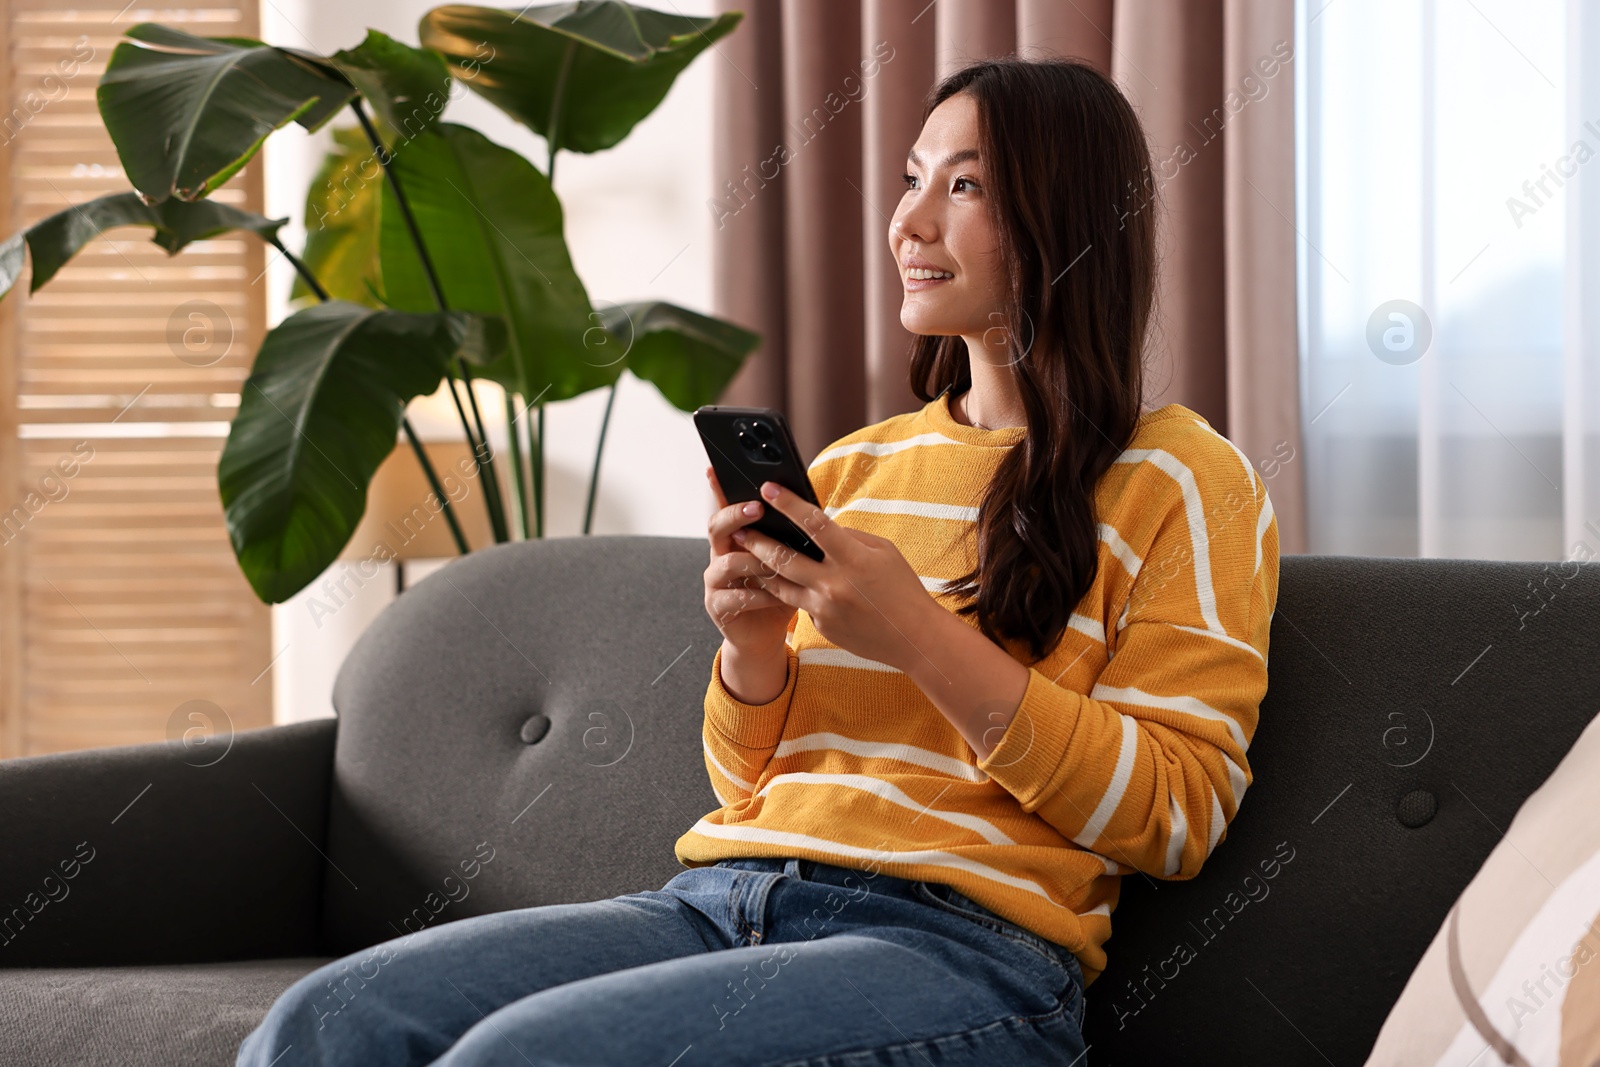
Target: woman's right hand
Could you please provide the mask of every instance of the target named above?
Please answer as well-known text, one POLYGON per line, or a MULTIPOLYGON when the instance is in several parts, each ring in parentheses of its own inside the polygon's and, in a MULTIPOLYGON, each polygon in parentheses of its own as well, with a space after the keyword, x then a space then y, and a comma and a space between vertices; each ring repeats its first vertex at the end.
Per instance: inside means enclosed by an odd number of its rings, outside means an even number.
POLYGON ((706 467, 706 474, 719 504, 709 521, 710 562, 704 574, 706 610, 724 637, 724 648, 730 646, 743 658, 786 661, 785 634, 796 609, 777 598, 760 585, 760 577, 773 575, 769 567, 732 541, 732 533, 758 520, 765 505, 759 501, 729 506, 712 467, 706 467), (755 508, 752 515, 745 508, 755 508))

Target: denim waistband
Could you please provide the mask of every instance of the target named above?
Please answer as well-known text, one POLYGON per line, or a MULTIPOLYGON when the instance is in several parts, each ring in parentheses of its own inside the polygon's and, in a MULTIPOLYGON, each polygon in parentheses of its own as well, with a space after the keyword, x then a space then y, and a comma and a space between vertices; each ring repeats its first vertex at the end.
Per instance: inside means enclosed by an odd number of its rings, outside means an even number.
MULTIPOLYGON (((787 873, 798 876, 808 881, 825 883, 858 889, 865 883, 869 892, 886 892, 892 895, 917 899, 913 889, 919 880, 901 878, 880 871, 875 872, 803 858, 757 857, 742 857, 717 861, 715 865, 745 870, 787 873)), ((1069 966, 1079 966, 1074 954, 1066 947, 1053 942, 999 915, 951 886, 947 889, 954 894, 963 905, 1018 931, 1058 957, 1069 966)))
POLYGON ((915 881, 883 873, 802 858, 760 857, 741 857, 717 861, 715 865, 747 870, 783 872, 798 876, 808 881, 855 887, 867 881, 903 894, 908 891, 915 881))

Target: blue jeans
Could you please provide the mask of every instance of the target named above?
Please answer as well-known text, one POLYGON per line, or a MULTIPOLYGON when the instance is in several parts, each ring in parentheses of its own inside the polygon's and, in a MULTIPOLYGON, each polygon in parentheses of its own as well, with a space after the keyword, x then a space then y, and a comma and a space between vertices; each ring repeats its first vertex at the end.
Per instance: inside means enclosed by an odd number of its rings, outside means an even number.
POLYGON ((425 929, 322 966, 285 991, 239 1049, 239 1067, 293 1067, 310 1064, 576 1067, 580 1065, 777 1065, 825 1067, 1083 1064, 1082 969, 1073 954, 990 912, 951 887, 801 859, 742 858, 682 871, 660 888, 591 902, 540 906, 469 918, 425 929))

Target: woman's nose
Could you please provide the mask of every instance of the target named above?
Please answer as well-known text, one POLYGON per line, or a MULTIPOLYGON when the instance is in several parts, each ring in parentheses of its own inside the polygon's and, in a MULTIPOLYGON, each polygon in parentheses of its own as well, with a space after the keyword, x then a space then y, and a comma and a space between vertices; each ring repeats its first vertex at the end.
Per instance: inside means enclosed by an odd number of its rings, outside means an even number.
POLYGON ((929 243, 935 235, 932 231, 933 227, 926 217, 912 212, 906 212, 895 216, 890 225, 891 242, 896 239, 903 241, 918 241, 922 243, 929 243))

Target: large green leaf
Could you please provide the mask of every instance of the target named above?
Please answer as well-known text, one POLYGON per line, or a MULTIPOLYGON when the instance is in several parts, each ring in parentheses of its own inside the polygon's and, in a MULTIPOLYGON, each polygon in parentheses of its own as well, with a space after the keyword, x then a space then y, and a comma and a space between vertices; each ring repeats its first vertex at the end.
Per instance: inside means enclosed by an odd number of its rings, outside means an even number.
POLYGON ((503 329, 493 320, 465 313, 415 314, 368 308, 342 301, 330 301, 296 312, 268 333, 258 353, 218 466, 219 489, 232 545, 245 576, 264 603, 280 603, 310 583, 338 557, 363 514, 371 477, 394 447, 406 402, 437 389, 453 356, 485 361, 504 343, 503 329))
POLYGON ((614 0, 585 0, 508 10, 453 3, 432 9, 419 21, 419 42, 443 55, 460 81, 547 139, 558 85, 562 83, 556 140, 558 148, 588 153, 613 147, 662 101, 677 75, 702 51, 733 30, 744 14, 736 11, 704 18, 665 13, 614 0))
MULTIPOLYGON (((326 155, 307 193, 306 216, 307 240, 302 260, 331 296, 371 306, 384 306, 379 255, 379 216, 384 176, 376 152, 361 127, 343 127, 332 131, 335 146, 326 155)), ((356 48, 339 52, 330 58, 359 88, 376 113, 372 121, 379 136, 392 151, 400 153, 411 139, 434 123, 448 102, 452 81, 441 58, 431 51, 414 49, 370 28, 366 40, 356 48)), ((290 296, 296 300, 314 295, 304 280, 297 275, 290 296)))
MULTIPOLYGON (((485 375, 530 398, 558 401, 614 381, 621 369, 585 347, 585 332, 591 327, 589 298, 572 266, 564 238, 562 206, 542 173, 524 158, 468 127, 444 122, 408 142, 393 159, 451 309, 499 315, 508 323, 509 343, 505 357, 485 369, 485 375)), ((394 308, 421 311, 436 307, 390 185, 385 183, 382 196, 380 250, 384 296, 394 308)))
MULTIPOLYGON (((370 143, 360 127, 343 127, 332 130, 335 147, 329 151, 308 189, 305 214, 306 240, 302 261, 332 297, 376 307, 380 306, 379 217, 384 176, 370 143)), ((315 295, 297 274, 289 297, 296 299, 315 295)))
POLYGON ((434 52, 405 45, 376 30, 369 29, 365 40, 357 48, 335 52, 329 59, 354 84, 372 107, 401 137, 408 139, 435 122, 449 101, 451 78, 441 57, 434 52))
POLYGON ((152 201, 200 199, 225 182, 253 157, 268 135, 292 120, 314 131, 355 95, 355 87, 325 60, 302 52, 268 46, 250 39, 200 37, 154 23, 141 23, 124 31, 132 40, 117 44, 96 90, 100 112, 130 183, 152 201))
POLYGON ((127 225, 143 225, 155 228, 152 241, 174 255, 189 243, 237 229, 250 231, 270 241, 288 219, 271 219, 208 200, 195 202, 168 200, 149 206, 134 192, 123 192, 104 196, 73 206, 46 218, 0 243, 0 298, 4 298, 21 275, 24 241, 32 257, 31 293, 49 281, 61 267, 91 240, 110 228, 127 225))
POLYGON ((605 331, 605 349, 598 346, 600 339, 591 334, 591 347, 622 363, 637 377, 652 382, 670 403, 688 413, 703 405, 715 404, 740 366, 759 341, 761 335, 730 323, 661 301, 642 301, 607 307, 595 313, 605 331))

